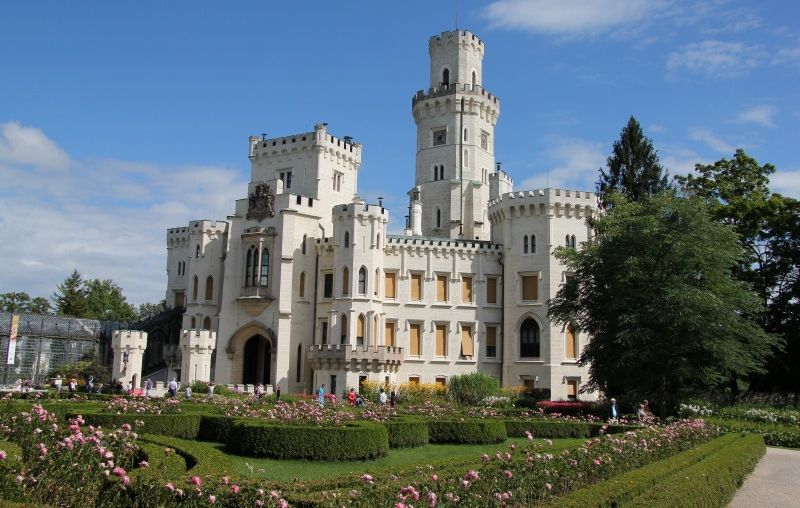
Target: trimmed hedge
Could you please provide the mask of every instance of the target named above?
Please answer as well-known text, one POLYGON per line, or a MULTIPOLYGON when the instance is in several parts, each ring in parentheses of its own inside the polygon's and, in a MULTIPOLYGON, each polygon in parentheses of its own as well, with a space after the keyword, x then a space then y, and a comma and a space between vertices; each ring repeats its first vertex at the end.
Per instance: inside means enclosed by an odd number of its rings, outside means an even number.
POLYGON ((382 423, 387 429, 390 448, 403 448, 423 446, 429 443, 429 436, 428 425, 424 420, 416 419, 393 419, 382 423))
POLYGON ((508 436, 505 423, 499 420, 477 419, 468 420, 432 420, 428 421, 429 442, 434 443, 486 444, 504 442, 508 436))
POLYGON ((787 424, 774 424, 732 419, 727 419, 708 417, 702 418, 710 424, 717 425, 725 432, 733 432, 751 434, 758 434, 763 436, 764 440, 768 446, 774 446, 792 448, 800 448, 800 426, 795 426, 787 424))
POLYGON ((163 449, 168 448, 174 449, 176 454, 185 460, 186 466, 186 472, 175 478, 165 478, 169 479, 180 479, 192 474, 200 476, 209 475, 221 476, 226 475, 234 476, 238 468, 237 464, 230 456, 210 444, 195 441, 150 434, 144 434, 139 437, 141 442, 150 443, 163 449))
POLYGON ((680 506, 689 506, 694 503, 699 506, 725 506, 730 499, 725 492, 733 482, 733 490, 728 493, 732 496, 744 476, 751 471, 765 450, 763 440, 757 436, 744 437, 733 434, 727 434, 686 451, 558 498, 547 505, 562 508, 608 507, 627 506, 660 506, 671 507, 680 499, 680 506))
POLYGON ((116 428, 126 423, 134 426, 136 420, 144 422, 144 426, 138 429, 141 432, 157 434, 185 439, 194 439, 198 437, 202 415, 174 414, 161 415, 149 414, 120 414, 122 415, 96 413, 76 413, 67 415, 67 419, 81 414, 87 424, 109 428, 116 428))
POLYGON ((227 441, 227 450, 238 455, 287 459, 337 460, 350 460, 371 459, 383 456, 388 452, 389 446, 388 431, 384 425, 362 422, 348 424, 344 426, 318 426, 278 425, 261 422, 237 420, 227 441))
POLYGON ((145 468, 136 468, 129 473, 135 478, 148 477, 162 479, 177 479, 185 476, 187 469, 187 462, 185 457, 176 452, 167 452, 165 447, 160 445, 148 442, 140 442, 139 445, 141 452, 136 462, 144 460, 148 462, 149 467, 145 468))
POLYGON ((199 440, 223 443, 227 443, 234 424, 238 419, 226 416, 204 415, 201 418, 200 424, 196 438, 199 440))
MULTIPOLYGON (((605 424, 600 423, 576 422, 563 422, 543 420, 519 419, 520 420, 504 420, 508 436, 511 437, 526 437, 525 431, 531 432, 534 438, 586 438, 598 436, 605 424)), ((616 433, 632 429, 633 428, 620 425, 608 425, 605 432, 608 434, 616 433)))

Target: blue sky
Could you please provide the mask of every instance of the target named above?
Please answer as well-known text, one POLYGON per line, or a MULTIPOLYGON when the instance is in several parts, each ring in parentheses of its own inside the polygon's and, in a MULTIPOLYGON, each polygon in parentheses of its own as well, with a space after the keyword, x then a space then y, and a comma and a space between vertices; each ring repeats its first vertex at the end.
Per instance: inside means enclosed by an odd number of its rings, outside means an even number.
MULTIPOLYGON (((384 195, 396 230, 401 224, 414 166, 414 124, 410 112, 411 96, 428 83, 427 38, 455 26, 455 1, 370 2, 19 2, 0 5, 0 262, 0 292, 16 290, 45 296, 76 267, 88 277, 114 278, 134 303, 161 300, 165 284, 165 229, 199 218, 223 218, 233 211, 233 199, 245 196, 248 176, 247 137, 254 134, 283 135, 306 131, 322 120, 336 136, 350 135, 365 145, 359 192, 369 200, 384 195)), ((501 114, 496 132, 496 155, 519 189, 556 186, 589 190, 629 115, 637 116, 671 174, 685 174, 695 163, 716 161, 742 147, 759 161, 777 165, 772 189, 800 198, 800 16, 800 4, 790 1, 529 0, 463 1, 458 8, 459 26, 477 33, 485 42, 484 85, 501 99, 501 114)))

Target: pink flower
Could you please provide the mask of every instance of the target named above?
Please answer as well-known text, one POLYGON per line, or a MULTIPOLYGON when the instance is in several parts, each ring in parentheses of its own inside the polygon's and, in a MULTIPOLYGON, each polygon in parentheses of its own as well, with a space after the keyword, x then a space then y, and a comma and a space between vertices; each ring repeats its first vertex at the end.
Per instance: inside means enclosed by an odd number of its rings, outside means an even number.
POLYGON ((254 506, 258 508, 259 508, 264 506, 264 502, 262 500, 258 499, 256 501, 255 499, 254 506))
POLYGON ((235 484, 231 486, 231 490, 234 494, 238 494, 240 490, 240 487, 237 485, 235 484))
POLYGON ((1 450, 0 451, 0 460, 6 460, 7 456, 7 453, 5 451, 1 450))
POLYGON ((149 468, 149 464, 148 462, 143 460, 138 464, 140 468, 149 468))
POLYGON ((531 432, 530 431, 526 431, 525 434, 528 440, 533 440, 533 436, 531 432))
POLYGON ((190 483, 194 485, 198 485, 198 486, 202 484, 202 481, 200 477, 196 476, 192 476, 190 480, 190 483))
POLYGON ((365 474, 361 476, 360 479, 366 483, 370 484, 370 485, 374 483, 374 479, 371 475, 367 474, 365 474))
POLYGON ((504 476, 509 479, 513 477, 513 475, 512 471, 508 470, 504 470, 503 473, 504 476))
POLYGON ((223 483, 223 484, 228 485, 230 480, 230 478, 226 476, 223 476, 221 479, 223 483))
POLYGON ((431 475, 431 480, 435 482, 438 481, 438 475, 434 474, 431 475))
POLYGON ((208 500, 209 504, 213 504, 216 503, 216 496, 214 495, 209 495, 208 500))
POLYGON ((437 497, 435 493, 431 491, 429 491, 426 496, 426 502, 429 508, 435 508, 435 507, 437 503, 437 497))
POLYGON ((281 508, 288 508, 289 506, 288 502, 284 499, 280 498, 278 502, 278 507, 281 508))
POLYGON ((170 492, 174 492, 175 490, 175 489, 174 485, 170 482, 165 485, 165 489, 170 492))
POLYGON ((489 462, 489 457, 488 455, 484 453, 481 457, 482 461, 485 463, 489 462))
POLYGON ((130 479, 128 475, 124 475, 122 478, 122 482, 124 485, 128 485, 130 483, 130 479))
POLYGON ((464 475, 464 480, 469 481, 473 481, 479 479, 479 477, 478 472, 474 470, 471 470, 464 475))
POLYGON ((593 461, 595 465, 600 465, 601 463, 600 459, 598 458, 594 459, 593 461))
POLYGON ((553 484, 547 483, 546 482, 545 486, 548 491, 552 491, 553 486, 551 485, 553 484))

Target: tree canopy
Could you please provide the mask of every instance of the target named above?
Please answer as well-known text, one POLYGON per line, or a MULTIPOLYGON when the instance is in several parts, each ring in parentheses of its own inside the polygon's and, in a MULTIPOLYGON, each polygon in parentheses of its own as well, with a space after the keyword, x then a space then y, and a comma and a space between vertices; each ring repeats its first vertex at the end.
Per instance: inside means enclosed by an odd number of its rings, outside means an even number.
POLYGON ((86 302, 86 291, 82 277, 78 270, 74 269, 71 275, 60 284, 58 285, 53 297, 58 315, 81 317, 88 318, 88 306, 86 302))
POLYGON ((37 297, 31 298, 29 294, 25 292, 12 292, 8 293, 0 294, 0 310, 7 312, 16 313, 47 314, 51 311, 51 306, 48 300, 42 297, 37 297))
POLYGON ((730 160, 724 158, 710 165, 696 165, 695 174, 677 178, 683 192, 706 200, 715 218, 721 223, 731 225, 738 234, 744 254, 734 271, 737 278, 751 284, 768 310, 761 317, 762 326, 768 331, 783 336, 786 341, 785 353, 776 355, 769 365, 768 375, 755 376, 756 389, 788 391, 800 394, 800 201, 771 192, 769 188, 769 176, 776 171, 772 164, 761 165, 739 148, 730 160))
POLYGON ((669 191, 641 201, 633 201, 617 194, 609 195, 612 205, 607 213, 589 220, 597 236, 578 250, 559 248, 555 253, 573 274, 551 302, 550 315, 555 322, 573 324, 592 338, 581 354, 580 363, 590 364, 589 388, 600 389, 610 396, 626 394, 658 401, 662 416, 681 395, 727 383, 732 378, 764 371, 763 364, 781 340, 765 332, 753 319, 762 309, 759 300, 746 284, 733 278, 731 272, 743 256, 734 229, 713 220, 704 201, 697 198, 681 198, 669 191))
POLYGON ((604 207, 609 205, 608 195, 614 192, 620 193, 631 200, 638 201, 652 194, 669 189, 668 172, 661 166, 657 152, 654 148, 651 140, 645 136, 639 123, 632 115, 626 125, 621 131, 619 140, 614 142, 611 156, 607 157, 607 171, 600 168, 600 177, 597 183, 597 192, 601 202, 604 207))

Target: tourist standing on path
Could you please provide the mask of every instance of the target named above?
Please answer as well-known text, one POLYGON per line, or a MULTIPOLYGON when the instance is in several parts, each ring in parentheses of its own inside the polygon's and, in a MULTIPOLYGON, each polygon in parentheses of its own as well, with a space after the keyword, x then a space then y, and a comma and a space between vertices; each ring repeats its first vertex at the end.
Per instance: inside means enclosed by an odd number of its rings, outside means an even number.
POLYGON ((610 423, 617 423, 618 419, 618 412, 616 404, 616 399, 611 397, 610 402, 611 405, 610 410, 610 423))
POLYGON ((54 384, 58 393, 60 393, 62 386, 62 379, 58 374, 54 380, 54 384))
POLYGON ((317 399, 318 403, 322 406, 324 406, 325 386, 324 382, 319 388, 317 392, 317 399))
POLYGON ((94 380, 93 376, 90 376, 88 380, 86 385, 86 389, 87 393, 91 394, 93 390, 94 384, 94 380))
POLYGON ((384 388, 382 386, 380 389, 379 401, 381 406, 385 406, 387 401, 387 395, 384 388))
POLYGON ((147 398, 151 397, 151 393, 153 388, 153 383, 151 379, 152 378, 147 378, 146 382, 145 383, 145 395, 147 398))

